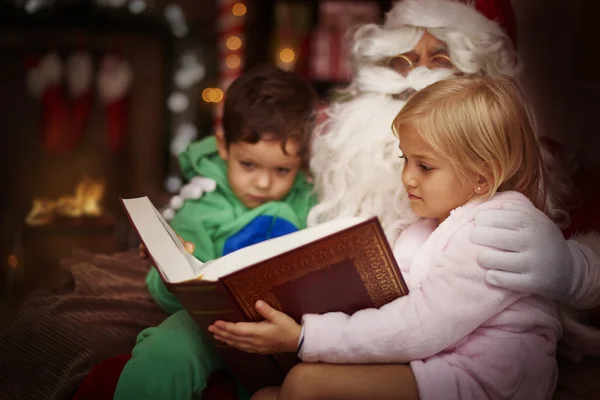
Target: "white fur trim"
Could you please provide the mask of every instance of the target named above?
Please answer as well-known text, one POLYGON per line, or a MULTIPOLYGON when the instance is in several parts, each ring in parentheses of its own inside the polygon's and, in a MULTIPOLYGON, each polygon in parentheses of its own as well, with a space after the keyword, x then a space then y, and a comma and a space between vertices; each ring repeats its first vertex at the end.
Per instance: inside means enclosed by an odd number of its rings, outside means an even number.
POLYGON ((99 97, 104 103, 109 104, 114 102, 124 97, 129 89, 133 78, 133 73, 130 64, 122 58, 114 55, 107 55, 102 59, 97 81, 97 85, 99 97))
POLYGON ((397 3, 387 15, 384 25, 385 29, 395 29, 406 25, 425 28, 442 28, 464 32, 471 35, 484 34, 490 34, 496 36, 507 36, 500 25, 495 22, 490 20, 476 10, 472 4, 466 4, 458 1, 446 0, 404 0, 397 3))
MULTIPOLYGON (((559 353, 568 358, 574 361, 581 361, 585 356, 600 357, 600 329, 589 324, 589 310, 577 310, 571 307, 561 305, 559 309, 564 332, 559 348, 559 353)), ((572 236, 573 240, 588 247, 600 258, 600 234, 593 232, 580 235, 580 234, 572 236)), ((600 266, 596 264, 590 268, 599 268, 600 266)))
POLYGON ((392 56, 410 51, 417 44, 425 32, 414 27, 406 26, 391 30, 381 28, 380 26, 373 24, 366 24, 357 29, 354 35, 353 54, 358 59, 377 59, 388 56, 392 56))
POLYGON ((597 254, 600 259, 600 233, 596 232, 588 232, 590 233, 582 234, 578 233, 572 237, 572 239, 589 247, 597 254))
MULTIPOLYGON (((388 15, 384 25, 366 24, 355 30, 353 37, 352 52, 356 69, 373 64, 373 61, 379 61, 411 50, 426 31, 448 45, 449 54, 455 67, 463 73, 483 73, 490 76, 503 75, 517 77, 521 69, 518 57, 508 36, 497 23, 489 20, 477 11, 473 6, 449 0, 405 0, 396 4, 388 15)), ((356 89, 356 81, 351 84, 350 89, 356 89)))
POLYGON ((69 90, 73 98, 77 98, 86 93, 90 90, 93 80, 93 60, 88 52, 79 51, 69 56, 66 63, 66 76, 69 90))
POLYGON ((163 218, 167 221, 171 221, 174 217, 175 216, 175 212, 174 210, 170 208, 167 208, 163 210, 162 213, 163 218))
POLYGON ((169 203, 172 209, 178 210, 182 207, 184 203, 184 199, 180 196, 178 195, 176 195, 171 198, 169 203))
POLYGON ((29 70, 27 74, 27 85, 31 95, 36 98, 40 98, 48 87, 51 86, 60 84, 63 73, 63 67, 62 62, 57 53, 52 52, 47 54, 42 58, 37 66, 29 70))
POLYGON ((215 190, 216 188, 216 181, 206 177, 198 176, 191 179, 190 184, 195 185, 201 187, 204 192, 211 192, 215 190))
POLYGON ((187 200, 190 199, 198 199, 202 196, 203 192, 202 188, 198 186, 190 184, 186 184, 188 185, 184 185, 180 191, 180 194, 182 198, 187 200))

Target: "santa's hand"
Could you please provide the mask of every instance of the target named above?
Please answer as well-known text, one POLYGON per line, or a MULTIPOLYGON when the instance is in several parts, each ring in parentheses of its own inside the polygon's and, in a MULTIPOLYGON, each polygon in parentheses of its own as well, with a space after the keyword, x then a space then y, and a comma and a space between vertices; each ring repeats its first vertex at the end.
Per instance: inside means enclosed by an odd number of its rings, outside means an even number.
POLYGON ((571 249, 572 245, 566 241, 558 227, 542 212, 519 204, 507 202, 501 210, 485 210, 478 213, 475 218, 475 226, 471 235, 471 241, 490 247, 481 251, 478 257, 479 265, 490 270, 486 272, 486 281, 490 284, 521 292, 539 295, 569 304, 573 298, 575 273, 579 266, 571 249))
POLYGON ((256 323, 246 323, 244 322, 234 323, 222 321, 217 321, 212 325, 209 326, 209 331, 213 333, 215 338, 235 348, 251 353, 270 354, 284 352, 296 352, 302 327, 285 314, 271 307, 263 301, 257 301, 256 308, 259 312, 267 320, 256 323))

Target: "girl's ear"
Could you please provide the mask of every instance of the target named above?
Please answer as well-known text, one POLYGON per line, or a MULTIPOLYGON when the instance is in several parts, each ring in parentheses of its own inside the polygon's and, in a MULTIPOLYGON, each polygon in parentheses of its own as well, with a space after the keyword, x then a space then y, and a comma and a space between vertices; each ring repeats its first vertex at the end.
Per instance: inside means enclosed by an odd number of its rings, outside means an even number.
POLYGON ((219 130, 215 135, 218 153, 223 160, 227 160, 229 155, 227 143, 226 143, 223 131, 219 130))
POLYGON ((490 188, 490 187, 489 183, 484 176, 479 175, 477 181, 474 186, 474 192, 478 195, 484 195, 488 193, 490 188))

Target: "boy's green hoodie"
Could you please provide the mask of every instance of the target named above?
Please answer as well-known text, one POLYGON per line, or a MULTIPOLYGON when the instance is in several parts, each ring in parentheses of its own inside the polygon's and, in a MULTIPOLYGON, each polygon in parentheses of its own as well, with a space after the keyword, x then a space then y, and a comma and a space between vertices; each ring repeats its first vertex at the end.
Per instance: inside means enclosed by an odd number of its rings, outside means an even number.
MULTIPOLYGON (((253 209, 246 208, 232 191, 228 182, 226 162, 219 156, 215 138, 212 136, 191 145, 178 156, 182 173, 187 180, 199 175, 216 180, 216 189, 212 192, 204 193, 200 199, 187 200, 171 222, 171 226, 181 237, 195 244, 194 256, 204 262, 214 259, 242 247, 305 228, 308 211, 317 203, 312 193, 312 186, 307 182, 306 175, 299 171, 292 188, 286 197, 280 201, 269 202, 253 209)), ((165 286, 155 268, 151 268, 146 280, 149 291, 162 308, 171 314, 182 309, 181 305, 165 286)))

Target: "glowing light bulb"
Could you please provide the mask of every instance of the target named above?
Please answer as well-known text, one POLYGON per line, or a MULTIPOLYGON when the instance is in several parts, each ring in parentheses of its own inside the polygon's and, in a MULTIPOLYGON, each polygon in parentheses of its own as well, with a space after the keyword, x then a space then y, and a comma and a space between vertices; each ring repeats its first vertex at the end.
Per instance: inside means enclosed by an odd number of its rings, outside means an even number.
POLYGON ((227 39, 226 44, 227 48, 231 50, 237 50, 242 46, 242 42, 240 38, 237 36, 231 36, 227 39))
POLYGON ((240 67, 241 63, 241 60, 239 56, 235 54, 230 54, 232 55, 227 56, 226 60, 226 64, 230 69, 234 69, 240 67))
POLYGON ((279 56, 280 60, 283 62, 288 63, 292 62, 295 58, 295 54, 293 50, 289 48, 285 48, 280 51, 279 56))
POLYGON ((8 257, 7 263, 10 268, 15 269, 18 265, 18 259, 16 255, 12 254, 8 257))
POLYGON ((236 16, 242 16, 246 14, 247 10, 246 6, 244 4, 240 3, 236 3, 232 8, 232 14, 236 16))
POLYGON ((215 98, 213 101, 214 103, 218 103, 223 100, 224 94, 222 90, 218 88, 216 88, 214 89, 215 93, 215 98))
POLYGON ((212 88, 205 88, 202 93, 202 100, 208 103, 212 102, 211 97, 211 91, 215 90, 212 88))

